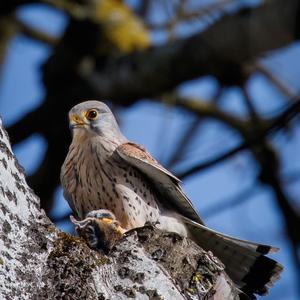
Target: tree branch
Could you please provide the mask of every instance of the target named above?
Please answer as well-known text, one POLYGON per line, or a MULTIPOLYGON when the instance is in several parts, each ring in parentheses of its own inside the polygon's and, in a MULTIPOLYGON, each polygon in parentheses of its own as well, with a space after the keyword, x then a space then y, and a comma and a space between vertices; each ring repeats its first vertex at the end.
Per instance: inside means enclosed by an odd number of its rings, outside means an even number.
MULTIPOLYGON (((194 120, 187 130, 184 132, 177 143, 177 146, 173 152, 170 156, 167 163, 166 162, 166 167, 170 168, 171 169, 175 164, 181 160, 183 156, 185 151, 191 143, 199 128, 202 125, 205 118, 201 117, 198 116, 196 120, 194 120)), ((216 93, 211 101, 217 108, 217 105, 223 93, 223 88, 219 86, 216 92, 216 93)))
POLYGON ((299 96, 294 98, 289 102, 291 102, 283 112, 278 116, 274 118, 269 121, 270 124, 266 131, 270 133, 274 133, 279 130, 287 124, 293 119, 300 114, 300 96, 299 96))
POLYGON ((286 86, 270 71, 264 65, 260 63, 256 63, 255 66, 256 69, 262 74, 272 83, 273 83, 276 88, 288 99, 290 99, 294 97, 293 93, 289 90, 287 86, 286 86))
POLYGON ((44 120, 45 114, 42 104, 42 106, 27 114, 14 124, 10 126, 7 130, 12 138, 12 143, 13 145, 18 143, 27 138, 34 133, 41 133, 37 124, 44 124, 40 121, 44 120))
POLYGON ((273 134, 282 128, 295 117, 299 114, 300 110, 300 98, 293 100, 292 105, 290 105, 278 116, 269 120, 261 120, 261 124, 267 124, 269 125, 264 125, 264 129, 253 134, 246 133, 244 137, 246 137, 245 141, 241 143, 237 146, 225 153, 212 159, 202 163, 199 163, 185 171, 177 173, 177 176, 182 179, 192 175, 205 169, 213 166, 231 157, 237 153, 250 147, 252 148, 259 144, 263 138, 267 135, 273 134))
POLYGON ((160 93, 174 89, 179 83, 205 75, 214 75, 223 85, 242 84, 249 73, 243 68, 243 64, 253 60, 263 53, 285 46, 297 39, 297 10, 300 3, 296 0, 276 0, 265 2, 259 7, 243 10, 235 14, 225 16, 205 31, 167 45, 159 46, 112 61, 104 68, 82 74, 102 99, 111 99, 124 105, 133 103, 136 99, 148 97, 155 97, 160 93))
MULTIPOLYGON (((295 38, 293 34, 296 13, 297 1, 290 1, 276 0, 265 4, 260 7, 247 10, 247 14, 241 12, 235 15, 223 17, 213 26, 203 32, 184 40, 178 41, 171 45, 161 46, 117 60, 101 72, 89 74, 86 78, 96 91, 97 97, 104 99, 111 99, 118 103, 129 104, 142 97, 150 97, 174 87, 182 81, 200 76, 214 73, 215 75, 224 73, 225 78, 230 71, 229 67, 253 58, 262 52, 286 45, 295 38), (266 17, 268 26, 258 34, 250 33, 256 28, 255 24, 263 24, 266 17), (245 40, 245 35, 250 36, 249 45, 253 45, 249 50, 238 43, 245 40), (217 59, 215 51, 219 46, 220 41, 224 42, 222 56, 220 52, 217 59), (240 55, 231 54, 232 49, 239 49, 240 55), (273 30, 272 43, 268 43, 273 30), (249 23, 249 15, 251 15, 251 27, 249 23), (225 34, 228 30, 232 30, 230 34, 225 34), (230 40, 223 39, 226 35, 230 40), (276 30, 281 33, 276 35, 276 30), (243 53, 243 49, 248 50, 243 53)), ((36 129, 34 120, 39 118, 39 112, 32 112, 8 129, 15 143, 29 136, 36 129)))
POLYGON ((240 145, 217 157, 202 163, 197 164, 187 170, 180 173, 180 172, 176 174, 177 177, 183 180, 192 175, 203 170, 213 166, 231 157, 237 153, 241 151, 246 149, 247 147, 245 143, 240 144, 240 145))
POLYGON ((208 299, 212 300, 223 299, 233 300, 237 299, 239 292, 224 271, 224 265, 210 252, 206 252, 192 241, 170 232, 163 232, 150 226, 131 231, 120 241, 107 256, 101 251, 91 250, 82 238, 75 237, 59 231, 48 219, 39 204, 39 200, 27 185, 23 172, 11 150, 6 132, 0 127, 0 189, 1 193, 0 214, 1 227, 0 232, 0 280, 1 284, 0 299, 88 299, 119 299, 123 300, 133 297, 146 297, 150 299, 208 299))
POLYGON ((216 215, 225 211, 229 209, 231 209, 244 203, 247 201, 251 200, 255 193, 257 193, 256 184, 254 184, 249 187, 248 187, 244 190, 243 190, 232 197, 228 199, 223 199, 215 204, 203 210, 201 214, 204 218, 208 218, 216 215))
MULTIPOLYGON (((244 203, 248 201, 258 192, 256 182, 245 189, 239 192, 235 195, 234 196, 227 199, 222 199, 215 204, 210 206, 206 208, 201 212, 201 216, 205 218, 208 218, 214 216, 227 210, 229 210, 244 203)), ((299 181, 300 177, 300 172, 298 171, 294 171, 296 172, 289 173, 283 176, 282 182, 288 185, 295 183, 297 181, 299 181)))
MULTIPOLYGON (((178 107, 183 108, 199 117, 203 117, 215 119, 217 121, 221 122, 242 134, 242 135, 246 134, 246 128, 248 123, 241 118, 234 115, 221 110, 215 103, 202 101, 198 99, 194 99, 186 97, 176 95, 172 95, 167 97, 169 101, 165 101, 165 102, 178 107)), ((158 101, 155 98, 154 101, 158 101)))
POLYGON ((150 29, 155 30, 161 30, 169 28, 175 24, 182 22, 191 21, 195 19, 200 19, 202 18, 223 10, 226 6, 227 5, 233 2, 233 0, 221 0, 214 3, 206 4, 208 5, 202 6, 198 10, 192 11, 188 11, 182 10, 180 14, 170 20, 166 22, 156 23, 147 22, 146 24, 150 29))

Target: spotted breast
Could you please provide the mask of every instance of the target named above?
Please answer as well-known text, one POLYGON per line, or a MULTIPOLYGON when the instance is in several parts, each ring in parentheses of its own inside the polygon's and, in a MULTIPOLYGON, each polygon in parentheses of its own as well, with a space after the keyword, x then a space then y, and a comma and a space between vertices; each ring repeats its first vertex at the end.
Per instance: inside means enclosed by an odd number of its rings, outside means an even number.
POLYGON ((96 136, 92 139, 86 140, 79 136, 74 138, 63 166, 61 176, 62 182, 65 188, 64 193, 72 209, 77 213, 79 218, 84 218, 87 213, 93 210, 104 208, 113 212, 123 228, 128 229, 143 226, 147 221, 152 222, 157 221, 160 215, 160 211, 154 194, 151 187, 147 184, 142 175, 139 171, 125 163, 114 152, 118 145, 110 143, 105 143, 102 138, 101 144, 96 136))

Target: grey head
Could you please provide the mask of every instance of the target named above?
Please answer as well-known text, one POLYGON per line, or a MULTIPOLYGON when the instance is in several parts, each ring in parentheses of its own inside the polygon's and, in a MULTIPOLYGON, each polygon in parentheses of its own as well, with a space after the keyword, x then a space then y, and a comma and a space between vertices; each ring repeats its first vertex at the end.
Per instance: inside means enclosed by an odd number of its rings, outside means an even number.
POLYGON ((77 132, 81 134, 88 135, 96 135, 117 141, 123 142, 127 141, 120 131, 119 127, 113 114, 109 108, 105 103, 98 101, 93 100, 80 103, 74 106, 69 112, 69 117, 70 127, 73 131, 74 135, 77 132))

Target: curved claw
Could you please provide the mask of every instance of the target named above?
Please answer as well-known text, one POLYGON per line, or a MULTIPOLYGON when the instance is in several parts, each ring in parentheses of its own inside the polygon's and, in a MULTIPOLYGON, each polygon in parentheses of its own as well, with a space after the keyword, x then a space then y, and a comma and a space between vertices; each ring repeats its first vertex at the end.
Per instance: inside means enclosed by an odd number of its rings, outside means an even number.
POLYGON ((70 221, 75 225, 77 226, 75 227, 83 228, 90 224, 92 222, 92 218, 87 218, 83 220, 76 220, 74 216, 72 215, 70 215, 70 221))

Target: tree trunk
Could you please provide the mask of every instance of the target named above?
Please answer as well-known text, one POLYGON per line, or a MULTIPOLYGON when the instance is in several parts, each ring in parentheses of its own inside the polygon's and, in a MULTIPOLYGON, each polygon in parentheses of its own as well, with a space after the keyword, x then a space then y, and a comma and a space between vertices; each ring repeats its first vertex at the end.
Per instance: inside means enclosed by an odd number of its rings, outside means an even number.
POLYGON ((222 263, 209 252, 205 252, 193 242, 174 233, 163 232, 150 226, 131 231, 120 241, 108 255, 90 249, 84 240, 60 231, 53 225, 40 207, 39 199, 28 186, 25 180, 24 171, 12 152, 6 131, 0 127, 0 219, 2 225, 0 231, 0 299, 125 299, 129 298, 148 299, 239 299, 238 292, 224 271, 222 263))

